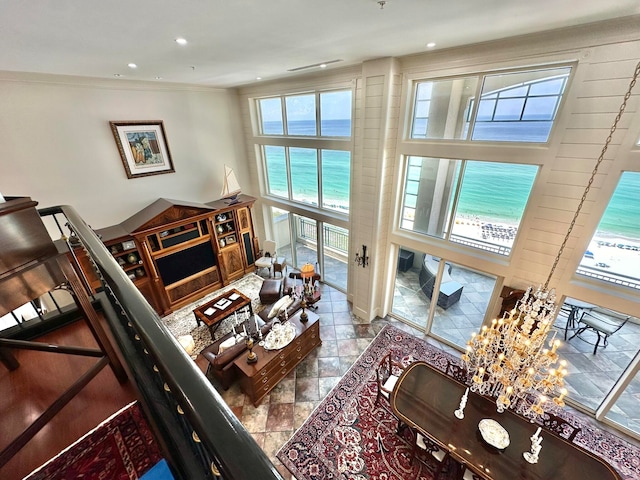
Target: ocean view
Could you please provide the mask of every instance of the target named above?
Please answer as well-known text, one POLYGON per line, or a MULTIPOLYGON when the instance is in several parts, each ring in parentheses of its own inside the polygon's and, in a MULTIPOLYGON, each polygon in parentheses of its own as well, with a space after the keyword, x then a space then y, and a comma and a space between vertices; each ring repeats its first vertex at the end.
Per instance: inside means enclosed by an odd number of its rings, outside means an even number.
MULTIPOLYGON (((537 172, 537 167, 526 165, 509 165, 487 162, 468 162, 466 169, 457 214, 470 217, 478 217, 496 222, 512 223, 519 219, 525 207, 529 193, 537 172)), ((640 173, 626 172, 622 176, 618 187, 598 228, 598 236, 618 236, 640 240, 640 209, 632 207, 640 196, 640 173)), ((350 151, 322 150, 323 203, 331 208, 345 209, 348 205, 350 182, 350 151)), ((293 199, 318 205, 317 159, 316 149, 290 148, 293 199)), ((284 147, 267 146, 267 169, 272 194, 288 197, 284 147)), ((346 137, 350 135, 352 123, 348 120, 324 120, 321 125, 326 136, 346 137)), ((316 134, 315 121, 290 122, 289 131, 291 135, 312 136, 316 134)), ((282 122, 265 122, 265 133, 282 132, 282 122)))

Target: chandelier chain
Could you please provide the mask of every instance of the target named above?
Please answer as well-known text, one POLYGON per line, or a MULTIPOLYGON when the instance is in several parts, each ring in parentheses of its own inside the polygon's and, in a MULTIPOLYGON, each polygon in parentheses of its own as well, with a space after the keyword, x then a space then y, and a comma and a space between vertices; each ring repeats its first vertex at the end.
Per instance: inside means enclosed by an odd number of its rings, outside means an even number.
POLYGON ((616 116, 604 145, 595 165, 574 215, 552 266, 549 274, 544 285, 544 289, 547 289, 553 274, 558 264, 565 247, 586 199, 596 175, 599 167, 603 160, 614 133, 625 109, 629 98, 640 74, 640 62, 637 63, 634 73, 617 115, 616 116))

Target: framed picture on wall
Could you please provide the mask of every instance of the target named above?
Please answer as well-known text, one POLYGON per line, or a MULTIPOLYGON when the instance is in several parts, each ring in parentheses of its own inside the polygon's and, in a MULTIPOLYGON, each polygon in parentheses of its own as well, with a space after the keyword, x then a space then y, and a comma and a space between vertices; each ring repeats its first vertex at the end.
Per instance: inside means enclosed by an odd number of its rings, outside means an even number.
POLYGON ((168 145, 162 121, 111 121, 110 125, 128 178, 133 178, 175 172, 168 145))

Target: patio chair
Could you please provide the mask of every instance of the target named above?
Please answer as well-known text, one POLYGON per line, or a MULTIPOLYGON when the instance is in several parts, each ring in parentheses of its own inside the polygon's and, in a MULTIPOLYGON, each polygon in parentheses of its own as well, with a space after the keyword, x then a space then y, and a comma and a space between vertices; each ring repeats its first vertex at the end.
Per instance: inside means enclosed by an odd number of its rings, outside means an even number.
POLYGON ((595 332, 597 336, 594 346, 593 354, 595 355, 599 346, 605 349, 608 344, 608 338, 620 330, 632 317, 622 315, 609 311, 606 314, 595 310, 591 311, 584 311, 578 322, 578 327, 574 334, 568 339, 570 340, 588 330, 595 332))

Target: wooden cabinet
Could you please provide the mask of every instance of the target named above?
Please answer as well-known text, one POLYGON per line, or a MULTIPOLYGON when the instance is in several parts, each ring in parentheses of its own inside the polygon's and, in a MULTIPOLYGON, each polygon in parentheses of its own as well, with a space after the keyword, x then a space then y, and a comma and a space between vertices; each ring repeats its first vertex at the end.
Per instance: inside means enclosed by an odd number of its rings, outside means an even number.
MULTIPOLYGON (((120 224, 98 230, 108 250, 156 311, 163 316, 214 291, 253 270, 254 257, 251 209, 255 198, 240 194, 238 203, 230 205, 224 199, 204 204, 163 199, 159 199, 120 224)), ((100 285, 89 260, 80 250, 77 255, 81 267, 91 286, 96 290, 100 285)))
POLYGON ((315 348, 321 344, 318 315, 313 312, 307 311, 309 320, 304 323, 300 321, 301 310, 287 320, 296 328, 297 334, 293 341, 280 350, 267 350, 257 345, 253 350, 258 356, 258 361, 252 364, 248 364, 246 352, 236 358, 233 365, 238 369, 242 391, 248 395, 253 404, 257 406, 264 397, 315 348))

